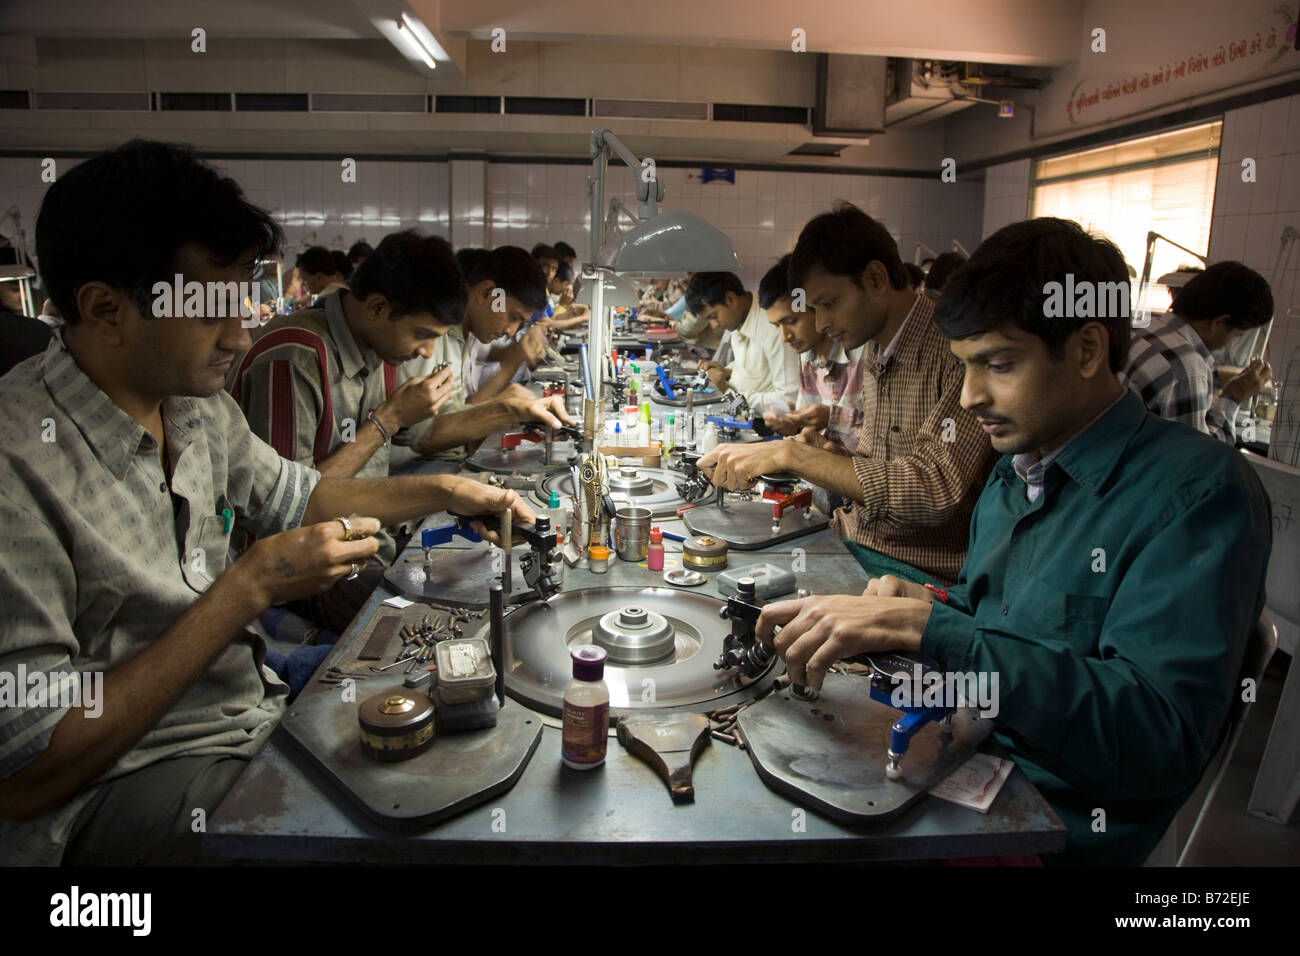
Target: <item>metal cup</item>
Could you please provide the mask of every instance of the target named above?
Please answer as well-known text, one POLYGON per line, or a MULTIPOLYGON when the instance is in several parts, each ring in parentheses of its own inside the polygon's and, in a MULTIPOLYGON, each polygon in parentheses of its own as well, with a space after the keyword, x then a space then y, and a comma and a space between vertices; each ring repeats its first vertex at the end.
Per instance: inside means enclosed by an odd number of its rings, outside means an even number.
POLYGON ((651 525, 651 511, 645 507, 621 507, 615 511, 614 549, 621 560, 636 562, 646 559, 648 552, 649 536, 651 525))

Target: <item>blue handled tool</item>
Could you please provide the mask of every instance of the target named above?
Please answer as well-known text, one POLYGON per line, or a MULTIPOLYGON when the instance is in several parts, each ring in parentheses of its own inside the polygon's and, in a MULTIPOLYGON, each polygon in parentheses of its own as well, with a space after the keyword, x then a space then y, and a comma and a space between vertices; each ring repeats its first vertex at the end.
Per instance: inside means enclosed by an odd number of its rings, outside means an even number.
POLYGON ((901 778, 901 761, 908 749, 911 738, 931 721, 942 721, 949 732, 953 707, 924 703, 926 688, 942 682, 943 675, 934 661, 919 655, 899 653, 867 655, 865 661, 872 669, 869 691, 870 697, 880 703, 903 712, 903 716, 891 726, 890 743, 887 752, 886 776, 890 779, 901 778))
POLYGON ((663 388, 665 396, 669 399, 676 399, 676 393, 673 387, 676 383, 676 380, 670 380, 662 364, 656 366, 656 374, 663 388))

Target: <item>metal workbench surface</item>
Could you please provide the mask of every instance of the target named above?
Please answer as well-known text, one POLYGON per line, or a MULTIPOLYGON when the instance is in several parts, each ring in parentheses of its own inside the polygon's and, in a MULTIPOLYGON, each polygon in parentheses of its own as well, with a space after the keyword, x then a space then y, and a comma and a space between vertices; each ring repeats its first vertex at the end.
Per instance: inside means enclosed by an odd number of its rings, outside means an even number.
MULTIPOLYGON (((514 788, 447 821, 410 833, 373 822, 279 727, 209 820, 204 846, 208 854, 236 858, 331 862, 605 864, 860 861, 896 861, 1059 852, 1065 845, 1065 829, 1044 799, 1018 769, 1014 770, 987 815, 929 796, 891 819, 853 827, 817 815, 765 786, 746 752, 713 740, 694 766, 695 803, 674 806, 663 780, 611 738, 604 767, 586 772, 565 768, 560 761, 560 730, 546 726, 536 752, 514 788)), ((826 531, 764 551, 732 553, 732 568, 767 561, 795 568, 798 585, 817 593, 860 593, 867 576, 833 533, 826 531)), ((661 576, 639 565, 612 559, 609 573, 596 576, 581 568, 567 568, 564 589, 663 584, 661 576)), ((366 622, 393 592, 381 585, 322 667, 355 657, 366 622)), ((678 564, 680 545, 666 540, 668 568, 678 564)), ((313 682, 303 696, 338 691, 313 682)), ((696 590, 717 596, 712 578, 696 590)))

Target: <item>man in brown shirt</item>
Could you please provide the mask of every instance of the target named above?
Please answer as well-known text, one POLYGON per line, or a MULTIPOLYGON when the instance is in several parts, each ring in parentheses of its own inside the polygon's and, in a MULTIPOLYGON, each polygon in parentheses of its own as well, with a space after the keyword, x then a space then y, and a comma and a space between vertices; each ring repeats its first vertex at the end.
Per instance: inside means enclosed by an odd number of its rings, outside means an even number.
POLYGON ((873 575, 891 574, 920 583, 954 581, 965 557, 970 514, 996 458, 976 420, 959 405, 964 369, 932 322, 933 302, 909 288, 897 246, 883 226, 849 203, 814 218, 803 229, 790 261, 791 290, 803 290, 807 305, 816 311, 816 326, 847 351, 865 345, 862 393, 863 426, 859 446, 851 456, 809 429, 793 440, 718 447, 699 462, 718 487, 742 490, 762 474, 788 471, 844 497, 848 504, 836 512, 835 525, 862 566, 873 575))

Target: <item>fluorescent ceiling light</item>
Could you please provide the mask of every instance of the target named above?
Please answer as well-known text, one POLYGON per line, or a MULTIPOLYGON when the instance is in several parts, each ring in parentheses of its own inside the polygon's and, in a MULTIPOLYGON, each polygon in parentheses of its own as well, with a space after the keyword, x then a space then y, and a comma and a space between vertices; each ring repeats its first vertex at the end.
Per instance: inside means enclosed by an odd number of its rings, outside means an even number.
POLYGON ((401 15, 402 23, 423 49, 434 60, 448 61, 450 58, 446 53, 428 28, 419 20, 403 12, 401 15))
MULTIPOLYGON (((431 69, 436 69, 436 64, 429 52, 411 29, 404 23, 399 23, 397 27, 398 34, 414 54, 431 69)), ((403 14, 404 20, 407 15, 403 14)))

